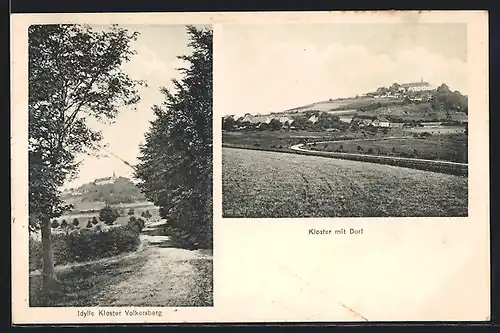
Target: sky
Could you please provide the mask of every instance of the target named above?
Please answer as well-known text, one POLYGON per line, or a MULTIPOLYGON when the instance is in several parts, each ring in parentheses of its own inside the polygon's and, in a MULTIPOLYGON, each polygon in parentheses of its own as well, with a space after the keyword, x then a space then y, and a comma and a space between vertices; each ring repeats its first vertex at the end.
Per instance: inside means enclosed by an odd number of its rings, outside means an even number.
MULTIPOLYGON (((187 47, 188 37, 185 25, 170 25, 148 26, 144 25, 128 26, 122 25, 123 28, 140 33, 138 40, 130 44, 138 53, 132 57, 130 62, 123 65, 122 69, 133 79, 147 80, 148 87, 141 87, 139 91, 142 98, 135 111, 130 108, 122 108, 114 123, 110 125, 89 121, 91 128, 101 130, 103 135, 103 143, 107 144, 110 151, 132 164, 136 164, 140 143, 144 141, 144 134, 148 131, 150 124, 154 117, 152 106, 160 103, 165 99, 158 89, 162 87, 172 88, 171 79, 180 77, 180 73, 175 69, 184 66, 182 60, 177 59, 177 56, 191 53, 191 49, 187 47)), ((97 156, 81 155, 76 159, 82 162, 78 175, 75 179, 66 182, 63 188, 71 188, 93 181, 98 178, 108 177, 114 175, 132 178, 133 170, 117 158, 103 150, 97 156)), ((95 26, 96 31, 106 27, 95 26)))
POLYGON ((224 25, 214 58, 223 64, 217 70, 218 85, 224 92, 218 101, 224 115, 238 115, 275 112, 332 98, 349 97, 369 92, 381 86, 389 86, 394 82, 403 83, 424 80, 435 86, 445 83, 452 89, 467 94, 467 33, 466 24, 445 23, 391 24, 329 24, 251 25, 224 25))

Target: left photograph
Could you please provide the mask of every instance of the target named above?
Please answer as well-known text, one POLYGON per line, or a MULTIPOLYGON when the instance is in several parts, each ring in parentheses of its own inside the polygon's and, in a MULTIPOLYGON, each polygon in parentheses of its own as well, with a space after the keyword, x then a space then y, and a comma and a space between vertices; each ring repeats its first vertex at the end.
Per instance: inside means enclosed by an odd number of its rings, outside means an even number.
POLYGON ((28 30, 29 148, 29 239, 29 307, 143 306, 148 307, 213 307, 212 110, 212 27, 208 25, 43 25, 31 25, 28 30))

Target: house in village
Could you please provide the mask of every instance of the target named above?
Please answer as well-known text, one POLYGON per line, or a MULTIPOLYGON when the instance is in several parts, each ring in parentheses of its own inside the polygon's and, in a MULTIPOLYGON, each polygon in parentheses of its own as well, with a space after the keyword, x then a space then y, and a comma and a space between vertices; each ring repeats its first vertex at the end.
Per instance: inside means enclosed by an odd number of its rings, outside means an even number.
POLYGON ((283 116, 279 118, 280 123, 282 123, 284 125, 291 125, 294 121, 294 119, 290 117, 287 116, 283 116))
POLYGON ((384 117, 380 117, 382 118, 378 119, 379 123, 378 121, 378 126, 381 127, 386 127, 384 128, 390 127, 390 123, 388 119, 384 117))
POLYGON ((359 127, 366 127, 372 125, 372 122, 374 122, 370 119, 361 119, 359 123, 359 127))
POLYGON ((352 115, 347 115, 343 116, 339 116, 339 120, 342 122, 349 124, 351 123, 354 116, 352 115))
POLYGON ((253 118, 251 122, 255 124, 262 123, 264 123, 269 124, 273 118, 272 116, 268 115, 260 115, 253 117, 253 118))
POLYGON ((315 123, 320 119, 315 115, 312 115, 308 120, 308 122, 310 122, 314 124, 315 123))
POLYGON ((246 113, 241 120, 241 122, 246 123, 244 122, 248 122, 251 123, 254 117, 254 116, 249 113, 246 113))

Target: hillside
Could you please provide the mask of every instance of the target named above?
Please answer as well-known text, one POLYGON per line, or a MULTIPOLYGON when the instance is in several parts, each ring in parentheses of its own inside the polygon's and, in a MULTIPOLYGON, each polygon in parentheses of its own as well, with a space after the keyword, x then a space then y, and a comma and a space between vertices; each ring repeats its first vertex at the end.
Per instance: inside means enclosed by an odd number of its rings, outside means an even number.
MULTIPOLYGON (((393 122, 410 122, 414 121, 429 122, 437 121, 456 122, 467 122, 468 116, 468 97, 457 91, 453 91, 444 83, 434 89, 418 91, 404 90, 401 85, 395 83, 388 87, 380 87, 376 91, 353 97, 346 98, 332 99, 325 101, 321 101, 278 112, 274 112, 269 115, 274 118, 289 117, 296 119, 305 116, 309 117, 313 114, 319 116, 323 113, 332 116, 350 116, 363 118, 368 117, 377 118, 384 117, 393 122)), ((244 116, 235 121, 244 122, 244 116)))
POLYGON ((103 202, 110 205, 122 203, 131 203, 145 200, 145 198, 138 187, 127 178, 123 177, 118 177, 112 182, 104 184, 88 183, 81 186, 68 193, 69 192, 63 193, 63 199, 67 202, 71 203, 80 202, 86 202, 90 203, 95 202, 103 202))

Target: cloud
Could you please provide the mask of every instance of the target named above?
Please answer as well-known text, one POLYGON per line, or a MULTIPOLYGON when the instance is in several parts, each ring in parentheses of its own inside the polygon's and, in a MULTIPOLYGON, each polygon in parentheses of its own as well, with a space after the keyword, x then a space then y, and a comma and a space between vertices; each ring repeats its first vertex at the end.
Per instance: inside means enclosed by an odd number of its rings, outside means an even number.
POLYGON ((223 59, 221 67, 221 82, 216 85, 222 90, 219 94, 224 114, 264 113, 281 110, 331 98, 352 96, 370 91, 380 86, 386 86, 396 82, 409 82, 423 79, 437 86, 445 81, 451 88, 467 92, 467 64, 457 58, 450 59, 431 52, 424 48, 412 48, 401 50, 395 58, 390 58, 384 54, 371 52, 361 45, 346 46, 338 43, 320 47, 283 40, 267 40, 261 34, 258 39, 247 35, 243 38, 226 38, 223 42, 223 59))

